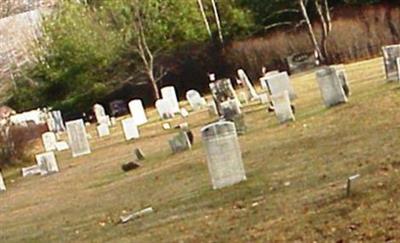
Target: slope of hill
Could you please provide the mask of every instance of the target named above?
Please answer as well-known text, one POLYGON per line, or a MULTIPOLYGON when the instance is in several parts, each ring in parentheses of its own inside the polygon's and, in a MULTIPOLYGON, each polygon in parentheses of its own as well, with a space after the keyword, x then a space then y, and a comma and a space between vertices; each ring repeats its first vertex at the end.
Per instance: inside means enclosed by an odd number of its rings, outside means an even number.
POLYGON ((90 127, 92 155, 73 159, 69 152, 57 153, 61 173, 46 177, 16 178, 16 171, 9 170, 4 173, 9 190, 0 196, 0 242, 107 242, 274 242, 278 241, 331 242, 365 241, 378 242, 400 240, 400 203, 400 160, 399 139, 400 101, 398 84, 388 84, 384 82, 384 72, 381 58, 363 62, 346 65, 352 91, 350 103, 328 110, 323 106, 313 73, 295 75, 292 79, 299 98, 295 103, 297 109, 296 122, 286 125, 278 125, 273 114, 268 114, 263 106, 256 104, 247 105, 245 109, 249 132, 240 138, 241 145, 248 181, 215 192, 211 189, 205 158, 199 136, 200 127, 213 120, 205 111, 192 113, 188 120, 195 132, 195 144, 192 150, 172 156, 166 140, 172 136, 171 132, 163 131, 154 110, 148 112, 154 120, 140 129, 142 138, 133 142, 125 143, 120 126, 113 128, 111 137, 100 139, 96 138, 94 127, 90 127), (141 168, 129 173, 123 173, 120 168, 122 163, 130 161, 134 147, 141 147, 148 157, 141 168), (155 212, 124 225, 116 224, 123 213, 136 211, 149 206, 153 207, 155 212), (344 187, 347 177, 358 173, 362 176, 353 184, 353 195, 347 199, 344 187))

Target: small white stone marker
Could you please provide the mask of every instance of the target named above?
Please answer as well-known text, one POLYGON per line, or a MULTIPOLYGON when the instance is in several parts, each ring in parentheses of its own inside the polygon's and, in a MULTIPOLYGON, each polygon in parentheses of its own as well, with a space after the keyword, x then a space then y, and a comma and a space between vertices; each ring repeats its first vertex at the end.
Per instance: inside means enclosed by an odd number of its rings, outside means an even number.
POLYGON ((54 153, 52 152, 46 152, 48 153, 44 153, 36 155, 36 159, 38 166, 39 167, 41 171, 41 175, 46 175, 59 172, 59 170, 56 158, 54 153))
POLYGON ((168 123, 163 123, 162 126, 164 130, 168 130, 171 129, 171 125, 168 123))
POLYGON ((61 151, 68 150, 69 148, 69 147, 68 143, 64 141, 61 141, 56 143, 56 147, 57 151, 61 151))
POLYGON ((347 182, 346 191, 346 195, 349 197, 351 194, 351 185, 352 181, 353 181, 359 178, 361 176, 358 174, 353 176, 352 176, 348 178, 347 182))
POLYGON ((277 118, 280 123, 285 123, 291 121, 295 121, 295 117, 292 109, 288 90, 283 92, 279 94, 273 95, 271 97, 275 112, 277 118))
POLYGON ((0 172, 0 192, 5 191, 6 191, 6 187, 4 182, 2 174, 0 172))
POLYGON ((45 149, 46 152, 48 152, 56 150, 56 145, 57 141, 56 136, 53 132, 47 132, 42 134, 42 139, 43 145, 45 149))
POLYGON ((136 122, 133 118, 130 118, 122 120, 122 125, 126 140, 128 141, 134 139, 138 139, 140 136, 138 128, 136 124, 136 122))
POLYGON ((106 124, 101 124, 97 126, 97 131, 98 135, 100 138, 103 137, 110 135, 110 133, 109 126, 106 124))
POLYGON ((138 218, 144 215, 154 212, 153 208, 151 207, 149 207, 134 213, 127 216, 121 216, 120 219, 121 223, 126 223, 131 220, 134 219, 138 218))
POLYGON ((35 165, 33 166, 22 168, 22 176, 24 177, 31 176, 39 174, 41 174, 41 170, 38 165, 35 165))
POLYGON ((181 108, 180 111, 180 113, 183 118, 187 118, 189 115, 188 111, 184 108, 181 108))

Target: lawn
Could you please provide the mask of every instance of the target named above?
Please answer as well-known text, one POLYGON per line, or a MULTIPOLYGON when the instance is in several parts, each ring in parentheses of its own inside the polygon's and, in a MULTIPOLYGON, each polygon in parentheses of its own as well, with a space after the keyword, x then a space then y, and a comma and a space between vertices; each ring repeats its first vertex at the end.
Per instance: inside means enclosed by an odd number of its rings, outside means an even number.
MULTIPOLYGON (((175 132, 163 130, 154 110, 147 111, 152 122, 140 128, 142 139, 125 143, 120 124, 112 129, 112 135, 102 139, 97 138, 94 127, 90 127, 92 154, 74 159, 69 151, 56 154, 61 172, 47 177, 16 178, 14 169, 4 172, 8 191, 0 195, 0 242, 274 242, 297 241, 301 242, 400 241, 400 88, 399 84, 385 82, 382 58, 345 65, 352 93, 348 104, 329 109, 324 107, 313 71, 292 76, 292 82, 299 98, 295 101, 296 111, 296 122, 280 126, 273 113, 267 113, 266 108, 258 104, 250 104, 244 108, 246 122, 250 130, 239 138, 248 181, 220 190, 212 190, 200 136, 200 128, 215 120, 206 110, 189 114, 188 121, 195 134, 195 144, 191 151, 173 155, 168 147, 168 140, 175 132), (139 169, 126 173, 121 170, 121 165, 131 160, 134 148, 141 148, 147 157, 139 169), (154 212, 125 224, 118 224, 119 217, 127 212, 133 212, 152 206, 154 212), (357 174, 362 176, 353 183, 352 196, 346 197, 345 185, 348 177, 357 174)), ((178 124, 183 119, 176 119, 171 123, 178 124)))

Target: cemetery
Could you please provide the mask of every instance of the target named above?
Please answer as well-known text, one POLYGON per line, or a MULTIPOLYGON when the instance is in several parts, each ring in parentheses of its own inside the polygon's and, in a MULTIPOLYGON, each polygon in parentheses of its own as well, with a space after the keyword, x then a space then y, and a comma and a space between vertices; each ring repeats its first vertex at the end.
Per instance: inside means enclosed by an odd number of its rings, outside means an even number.
MULTIPOLYGON (((290 100, 289 90, 264 98, 272 101, 276 112, 268 114, 266 101, 254 100, 239 108, 232 89, 225 85, 231 98, 219 98, 231 100, 239 111, 246 119, 246 132, 239 136, 235 123, 223 118, 224 113, 209 113, 204 100, 211 101, 213 96, 191 92, 190 100, 177 102, 171 88, 164 92, 163 100, 167 100, 161 111, 154 108, 144 110, 138 101, 130 105, 132 114, 116 119, 115 126, 107 123, 85 125, 82 120, 68 121, 65 125, 66 131, 57 133, 47 132, 35 147, 37 164, 22 170, 4 170, 0 182, 0 240, 7 242, 25 240, 56 241, 105 241, 110 240, 144 242, 157 240, 166 241, 192 241, 203 240, 224 241, 230 239, 280 241, 307 241, 311 239, 344 239, 365 240, 399 236, 398 225, 399 176, 400 171, 398 143, 400 131, 396 122, 400 119, 397 105, 400 101, 397 83, 387 83, 383 59, 379 58, 343 66, 353 96, 347 97, 344 93, 342 83, 334 68, 324 67, 309 73, 298 73, 290 77, 291 86, 296 92, 296 101, 290 100), (372 231, 370 227, 388 227, 385 236, 372 231), (62 151, 57 150, 56 143, 65 142, 69 147, 62 151), (193 145, 187 136, 188 124, 194 137, 193 145), (187 117, 181 116, 178 107, 188 109, 187 117), (296 110, 295 119, 290 103, 295 102, 296 110), (169 130, 162 129, 165 122, 171 125, 169 130), (315 227, 319 228, 322 233, 315 234, 315 227), (349 234, 349 227, 358 234, 349 234), (18 227, 15 222, 24 223, 18 227)), ((259 95, 264 91, 259 83, 255 83, 255 90, 259 95)))
POLYGON ((0 5, 0 242, 339 242, 400 242, 400 44, 400 7, 391 1, 339 0, 253 1, 203 0, 62 1, 54 0, 4 1, 0 5))

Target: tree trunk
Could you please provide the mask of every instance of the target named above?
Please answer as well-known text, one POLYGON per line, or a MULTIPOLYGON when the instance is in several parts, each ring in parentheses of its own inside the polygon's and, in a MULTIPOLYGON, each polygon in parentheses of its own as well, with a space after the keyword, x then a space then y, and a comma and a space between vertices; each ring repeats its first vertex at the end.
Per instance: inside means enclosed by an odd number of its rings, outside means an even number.
POLYGON ((316 51, 319 57, 320 63, 324 63, 325 61, 325 59, 322 53, 316 37, 314 31, 313 27, 309 18, 307 10, 303 0, 299 0, 300 7, 305 20, 308 27, 310 37, 316 51))
POLYGON ((219 39, 222 45, 223 45, 224 42, 223 37, 221 24, 219 15, 217 6, 215 0, 211 0, 214 13, 217 27, 219 39))
POLYGON ((325 60, 325 62, 327 62, 328 56, 328 42, 327 44, 329 34, 330 34, 332 27, 329 6, 327 0, 323 0, 324 7, 322 7, 321 2, 320 4, 319 0, 315 0, 315 5, 318 13, 321 20, 322 30, 321 47, 321 51, 323 56, 325 60))
POLYGON ((206 29, 210 37, 211 38, 212 38, 212 34, 210 26, 205 13, 204 6, 202 0, 197 0, 198 2, 199 7, 204 23, 206 27, 206 29))
POLYGON ((149 82, 151 86, 153 93, 153 97, 155 100, 159 100, 161 98, 160 95, 159 90, 156 79, 154 77, 153 72, 151 69, 149 72, 148 70, 148 74, 149 82))

